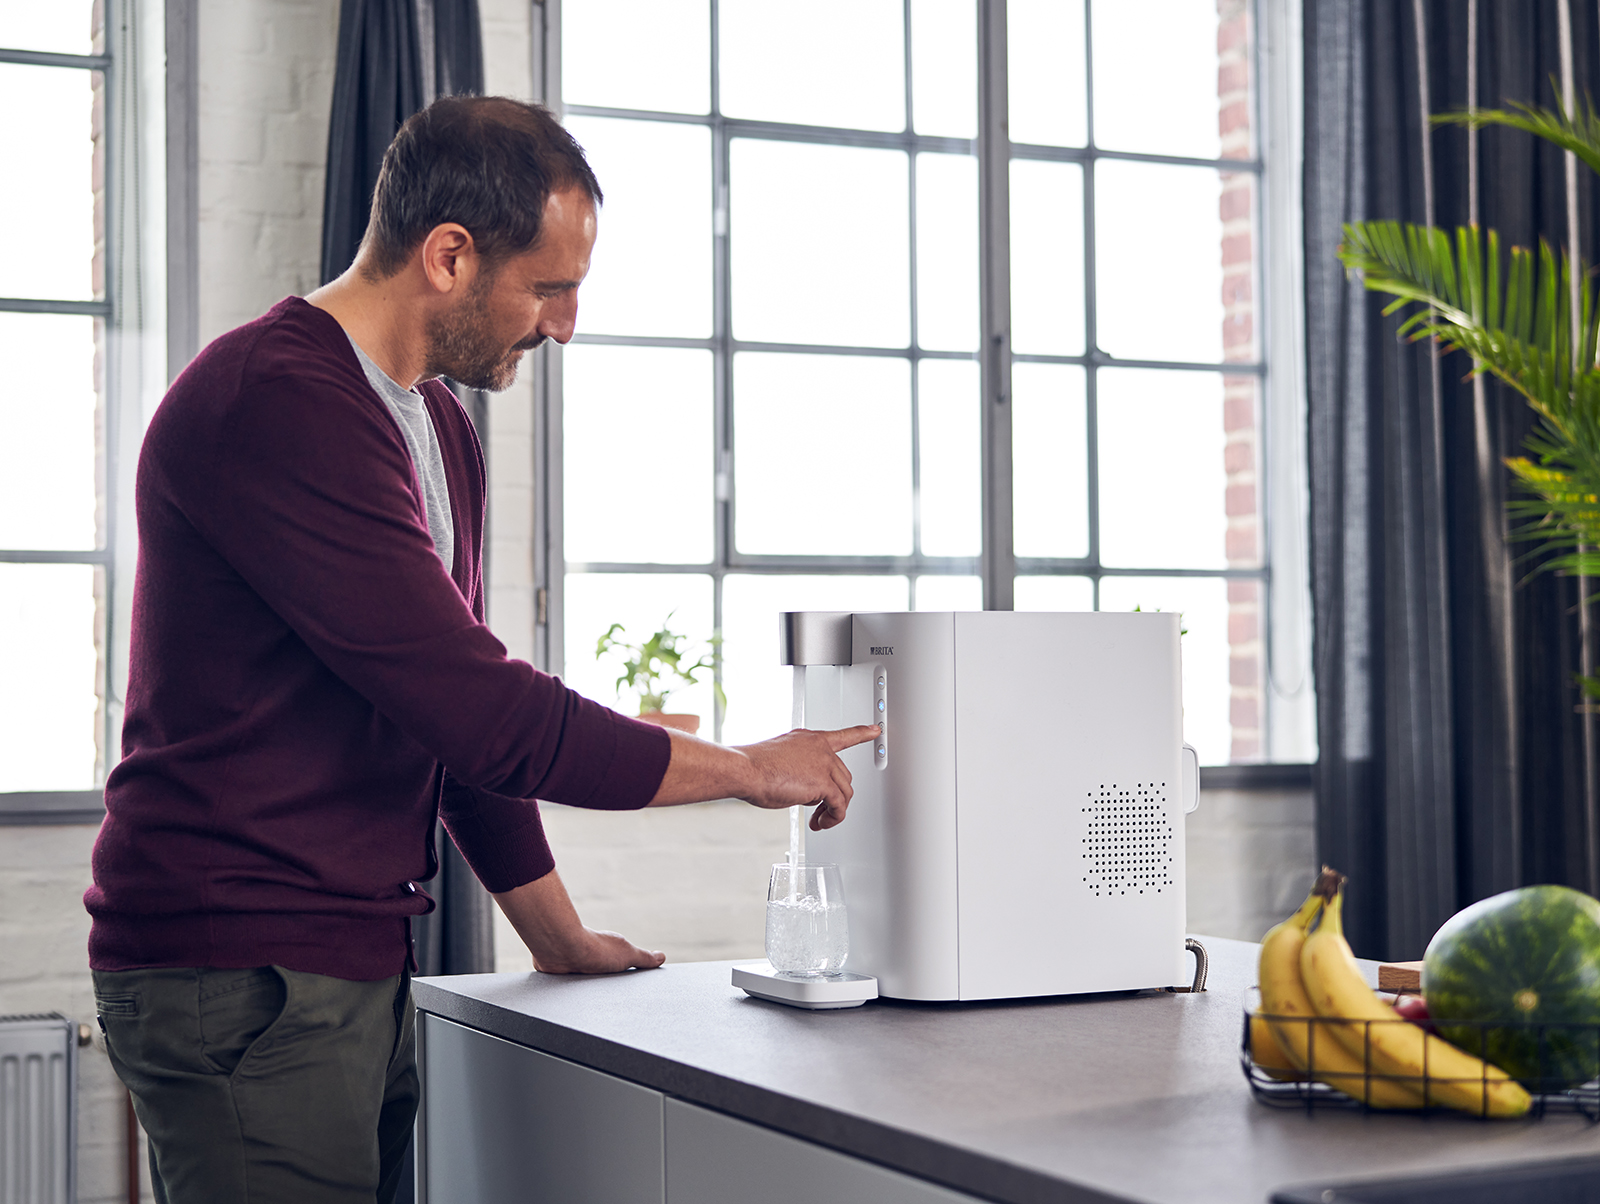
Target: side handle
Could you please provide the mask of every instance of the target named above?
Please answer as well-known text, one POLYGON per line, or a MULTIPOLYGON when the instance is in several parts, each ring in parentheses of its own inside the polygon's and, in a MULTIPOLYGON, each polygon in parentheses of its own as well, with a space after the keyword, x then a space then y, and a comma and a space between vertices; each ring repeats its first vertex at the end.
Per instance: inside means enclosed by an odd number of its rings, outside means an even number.
POLYGON ((1187 987, 1167 987, 1167 991, 1173 993, 1205 993, 1209 964, 1208 952, 1200 942, 1188 937, 1185 941, 1185 950, 1195 956, 1195 970, 1191 985, 1187 987))
POLYGON ((1183 809, 1185 814, 1191 813, 1198 809, 1200 798, 1200 780, 1198 754, 1194 747, 1186 743, 1182 747, 1182 787, 1183 809))

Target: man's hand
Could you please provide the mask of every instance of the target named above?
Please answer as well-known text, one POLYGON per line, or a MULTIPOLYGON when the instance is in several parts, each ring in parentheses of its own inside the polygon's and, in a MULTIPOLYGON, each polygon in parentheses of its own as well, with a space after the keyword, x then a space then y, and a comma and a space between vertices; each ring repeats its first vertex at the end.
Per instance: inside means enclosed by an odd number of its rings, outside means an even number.
POLYGON ((531 952, 536 970, 546 973, 565 974, 613 973, 631 969, 653 969, 664 964, 665 954, 643 950, 615 932, 591 930, 582 924, 558 874, 553 871, 533 882, 493 896, 531 952))
POLYGON ((554 974, 593 974, 614 973, 632 969, 651 969, 660 967, 665 961, 664 953, 643 950, 616 932, 583 928, 580 939, 557 957, 544 953, 534 953, 534 967, 540 972, 554 974))
POLYGON ((780 809, 798 805, 817 806, 810 825, 814 831, 832 827, 844 819, 853 791, 850 773, 838 756, 838 752, 877 737, 880 729, 875 725, 864 725, 833 731, 796 730, 763 742, 729 749, 675 730, 668 733, 672 741, 671 757, 666 774, 650 806, 663 806, 730 797, 740 798, 762 808, 780 809))
POLYGON ((808 826, 815 831, 831 828, 844 820, 853 793, 852 776, 837 753, 878 736, 879 728, 873 724, 832 731, 797 729, 776 738, 738 748, 750 760, 755 771, 755 788, 739 796, 759 807, 775 809, 816 804, 808 826))

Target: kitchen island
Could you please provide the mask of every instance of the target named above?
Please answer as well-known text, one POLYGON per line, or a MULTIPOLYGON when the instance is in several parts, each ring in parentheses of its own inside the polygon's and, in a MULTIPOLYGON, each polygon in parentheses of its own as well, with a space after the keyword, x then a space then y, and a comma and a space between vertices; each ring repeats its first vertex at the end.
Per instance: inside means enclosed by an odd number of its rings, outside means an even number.
POLYGON ((1255 981, 1256 945, 1201 937, 1211 954, 1210 990, 1196 995, 1157 992, 967 1004, 912 1004, 881 1000, 850 1010, 809 1012, 748 998, 730 986, 730 962, 692 963, 615 976, 473 975, 415 982, 424 1100, 418 1131, 420 1204, 499 1204, 509 1200, 684 1204, 823 1201, 920 1204, 1134 1201, 1151 1204, 1261 1204, 1280 1188, 1600 1155, 1600 1128, 1579 1115, 1552 1113, 1539 1120, 1485 1121, 1453 1114, 1395 1115, 1273 1109, 1254 1101, 1239 1068, 1242 993, 1255 981))

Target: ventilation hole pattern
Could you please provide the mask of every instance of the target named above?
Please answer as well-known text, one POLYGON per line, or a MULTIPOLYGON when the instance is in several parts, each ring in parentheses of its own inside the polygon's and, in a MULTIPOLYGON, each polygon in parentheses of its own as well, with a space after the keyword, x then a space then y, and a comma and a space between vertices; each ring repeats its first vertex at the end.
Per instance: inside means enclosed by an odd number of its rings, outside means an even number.
POLYGON ((1082 811, 1087 819, 1082 856, 1085 873, 1082 879, 1088 890, 1097 897, 1157 893, 1172 886, 1174 831, 1168 816, 1167 783, 1135 783, 1125 787, 1112 782, 1088 793, 1082 811))

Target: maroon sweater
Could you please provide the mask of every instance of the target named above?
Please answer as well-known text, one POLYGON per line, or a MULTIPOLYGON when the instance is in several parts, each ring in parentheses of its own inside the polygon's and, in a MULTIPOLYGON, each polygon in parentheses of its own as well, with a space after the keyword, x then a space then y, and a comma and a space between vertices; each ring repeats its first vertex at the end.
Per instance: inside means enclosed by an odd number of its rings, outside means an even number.
POLYGON ((291 297, 257 320, 214 341, 175 382, 149 425, 137 471, 138 554, 122 759, 107 779, 105 819, 94 850, 89 951, 93 968, 280 966, 363 981, 398 974, 407 962, 409 918, 433 906, 416 885, 434 873, 432 834, 436 814, 487 888, 505 892, 553 868, 534 797, 593 808, 641 808, 656 792, 670 758, 667 733, 592 703, 507 653, 483 623, 484 460, 466 413, 441 383, 422 388, 442 449, 454 520, 456 563, 453 577, 432 550, 421 493, 401 431, 369 384, 339 324, 324 311, 291 297))

